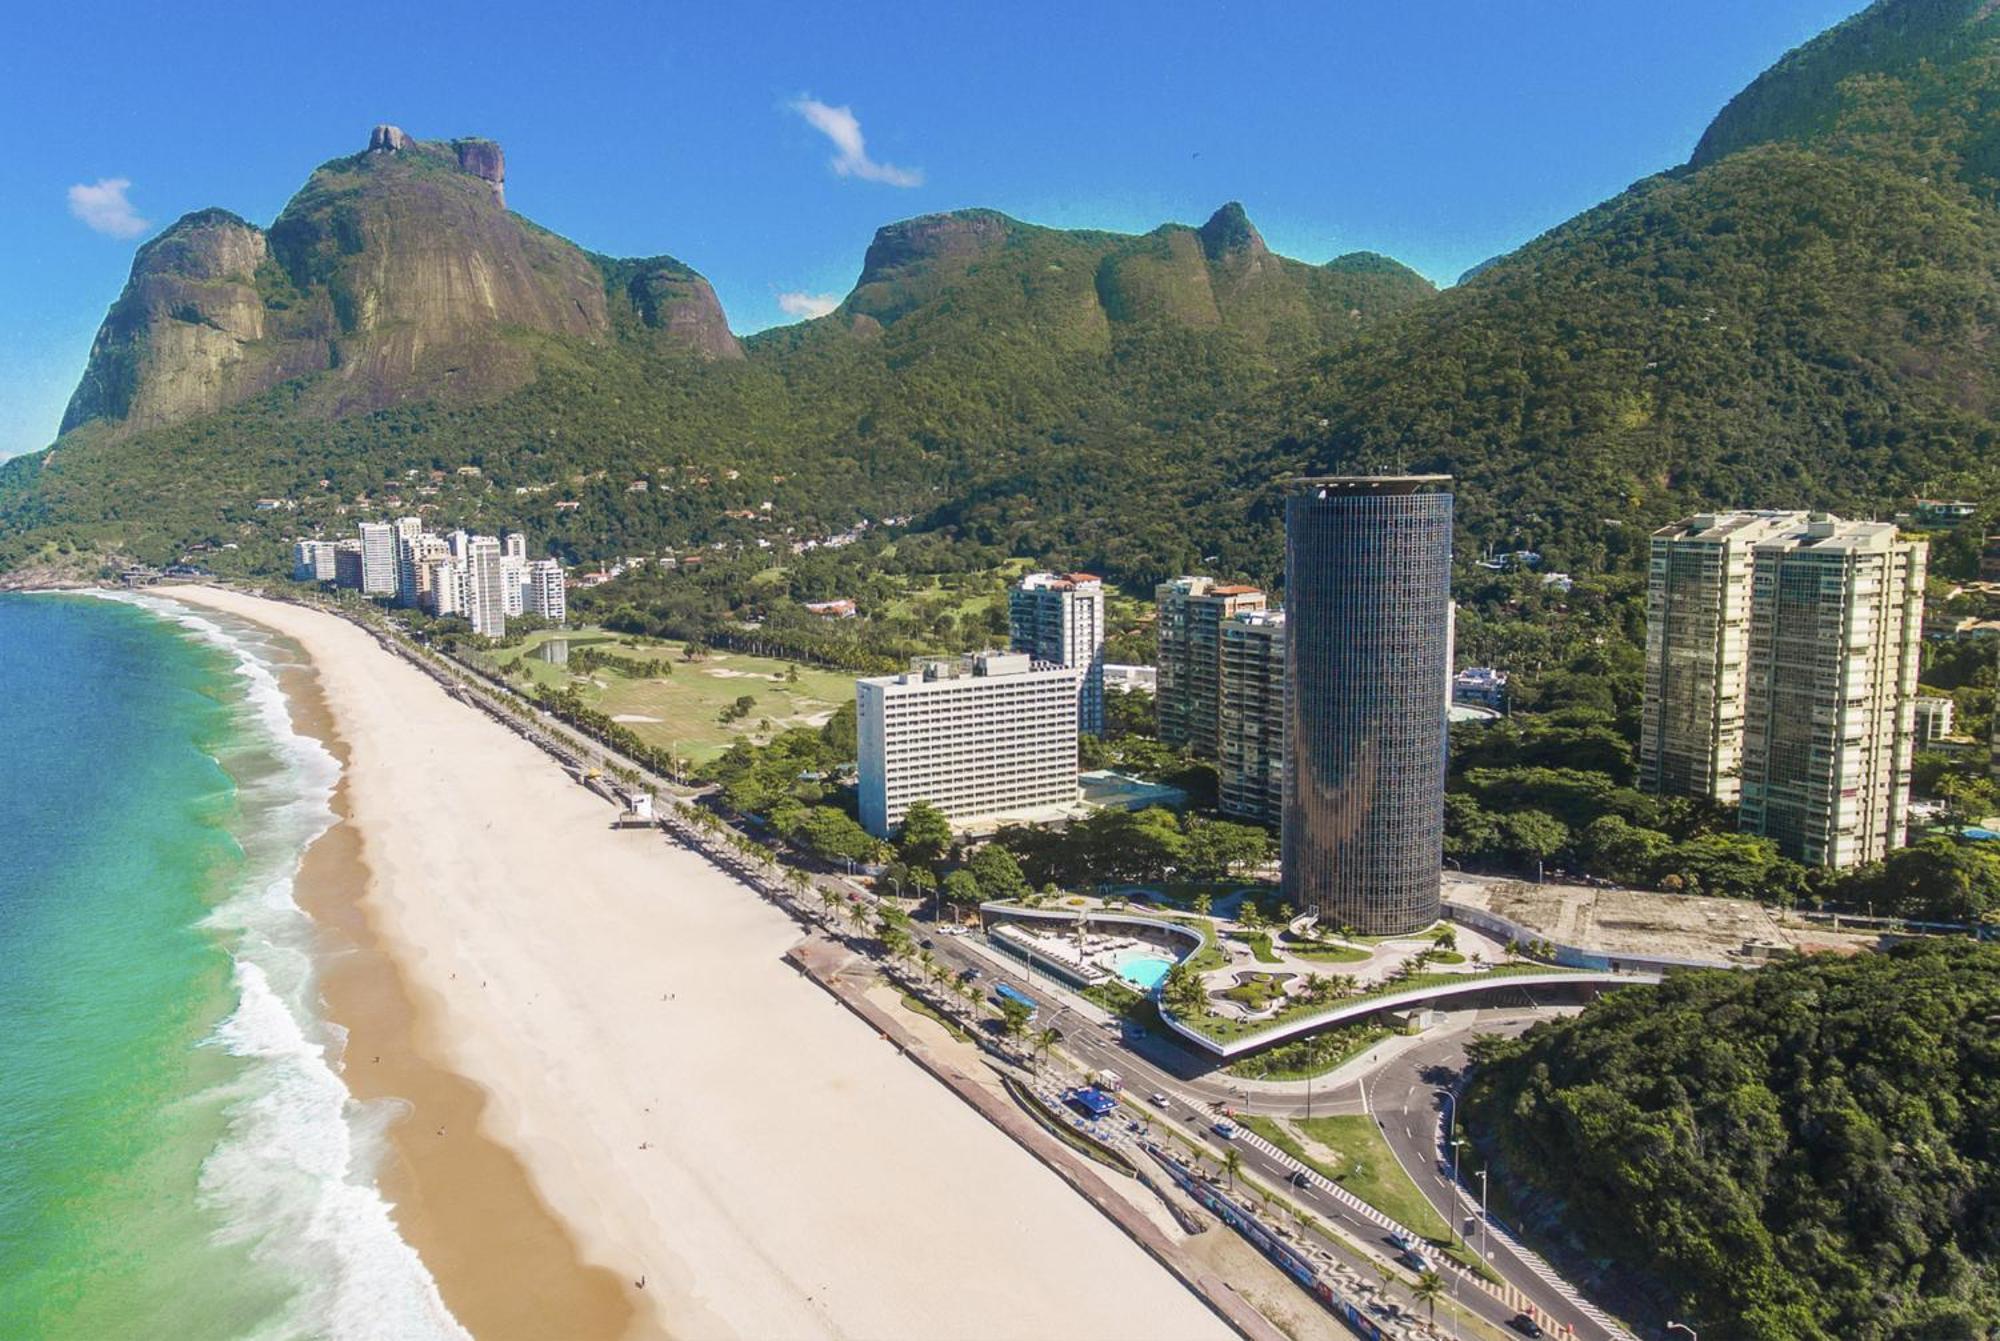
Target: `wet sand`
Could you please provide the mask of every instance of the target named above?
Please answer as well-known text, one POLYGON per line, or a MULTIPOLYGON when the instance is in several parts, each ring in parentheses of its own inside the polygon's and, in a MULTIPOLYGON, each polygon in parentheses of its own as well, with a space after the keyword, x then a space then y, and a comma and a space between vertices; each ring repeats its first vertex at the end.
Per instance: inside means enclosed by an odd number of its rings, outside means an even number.
POLYGON ((347 813, 346 746, 335 731, 315 674, 288 670, 281 677, 296 728, 322 742, 344 765, 332 805, 341 820, 312 845, 301 862, 297 899, 319 928, 330 956, 318 980, 328 1018, 348 1032, 341 1076, 361 1102, 389 1100, 408 1110, 389 1131, 392 1150, 378 1177, 403 1236, 416 1248, 457 1320, 482 1341, 542 1341, 554 1337, 610 1341, 641 1332, 629 1284, 618 1273, 584 1264, 566 1228, 535 1191, 518 1156, 480 1130, 487 1095, 441 1063, 428 1016, 439 1004, 419 998, 381 946, 368 917, 368 872, 361 835, 347 813))

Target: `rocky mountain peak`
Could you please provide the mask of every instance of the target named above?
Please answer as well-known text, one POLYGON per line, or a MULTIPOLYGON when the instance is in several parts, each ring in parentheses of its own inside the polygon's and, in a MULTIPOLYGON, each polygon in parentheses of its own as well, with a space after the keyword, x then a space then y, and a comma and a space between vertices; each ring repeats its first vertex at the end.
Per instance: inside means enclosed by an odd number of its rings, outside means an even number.
POLYGON ((884 279, 909 266, 975 256, 1002 242, 1008 233, 1009 222, 1005 216, 991 210, 966 210, 949 213, 927 215, 886 225, 878 229, 868 249, 859 283, 864 285, 884 279))
POLYGON ((376 125, 371 133, 367 152, 397 153, 407 149, 414 144, 414 140, 399 127, 385 123, 376 125))
POLYGON ((478 137, 465 137, 451 141, 460 169, 487 182, 493 189, 496 198, 504 205, 505 160, 501 146, 495 141, 478 137))
POLYGON ((1268 250, 1264 241, 1239 202, 1231 201, 1220 208, 1197 230, 1205 256, 1211 261, 1219 261, 1234 255, 1264 256, 1268 250))

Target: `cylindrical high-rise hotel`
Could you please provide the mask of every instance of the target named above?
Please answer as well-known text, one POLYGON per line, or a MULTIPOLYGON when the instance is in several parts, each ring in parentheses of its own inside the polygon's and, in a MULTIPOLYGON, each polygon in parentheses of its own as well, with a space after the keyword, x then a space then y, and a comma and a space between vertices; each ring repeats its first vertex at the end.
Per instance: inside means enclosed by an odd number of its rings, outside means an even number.
POLYGON ((1327 926, 1348 925, 1368 935, 1400 934, 1427 926, 1439 916, 1450 646, 1450 565, 1453 507, 1449 476, 1328 477, 1297 481, 1286 503, 1287 753, 1282 841, 1284 898, 1300 910, 1315 910, 1327 926))

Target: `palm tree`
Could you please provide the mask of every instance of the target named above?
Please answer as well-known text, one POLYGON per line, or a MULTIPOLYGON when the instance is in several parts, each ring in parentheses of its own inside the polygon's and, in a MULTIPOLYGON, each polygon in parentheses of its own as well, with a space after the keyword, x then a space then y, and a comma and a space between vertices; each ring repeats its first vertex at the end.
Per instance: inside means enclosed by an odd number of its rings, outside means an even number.
POLYGON ((1037 1070, 1041 1061, 1045 1060, 1048 1050, 1062 1038, 1061 1032, 1054 1028, 1045 1026, 1035 1034, 1032 1041, 1037 1062, 1037 1070))
POLYGON ((1419 1274, 1411 1291, 1416 1301, 1427 1305, 1430 1323, 1434 1330, 1436 1302, 1446 1293, 1446 1285, 1444 1279, 1436 1270, 1427 1268, 1419 1274))
POLYGON ((1229 1186, 1233 1189, 1234 1179, 1242 1167, 1243 1161, 1239 1150, 1233 1147, 1225 1152, 1221 1162, 1223 1168, 1229 1179, 1229 1186))

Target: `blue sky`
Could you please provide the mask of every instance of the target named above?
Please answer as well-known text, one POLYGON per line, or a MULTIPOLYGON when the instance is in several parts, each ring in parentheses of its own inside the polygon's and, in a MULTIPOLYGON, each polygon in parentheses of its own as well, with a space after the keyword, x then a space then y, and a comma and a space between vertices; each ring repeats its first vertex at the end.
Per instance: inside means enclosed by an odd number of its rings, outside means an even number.
POLYGON ((981 204, 1048 225, 1143 231, 1169 219, 1198 222, 1224 200, 1241 198, 1274 249, 1313 262, 1358 248, 1388 252, 1442 283, 1652 172, 1681 162, 1726 98, 1788 49, 1861 7, 1858 0, 1458 0, 1232 4, 931 3, 920 5, 585 3, 254 5, 85 3, 19 8, 0 47, 0 115, 13 131, 0 173, 0 456, 46 445, 137 244, 184 212, 218 204, 266 225, 318 162, 363 148, 371 124, 388 120, 423 138, 486 134, 506 147, 511 207, 599 252, 675 255, 709 275, 740 333, 780 323, 851 286, 874 228, 914 214, 981 204))

